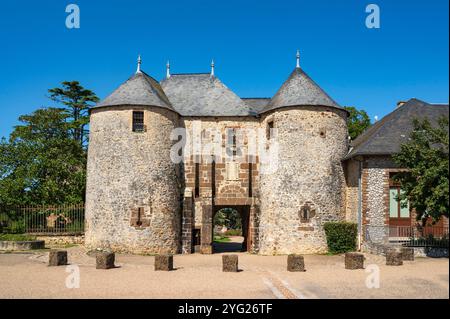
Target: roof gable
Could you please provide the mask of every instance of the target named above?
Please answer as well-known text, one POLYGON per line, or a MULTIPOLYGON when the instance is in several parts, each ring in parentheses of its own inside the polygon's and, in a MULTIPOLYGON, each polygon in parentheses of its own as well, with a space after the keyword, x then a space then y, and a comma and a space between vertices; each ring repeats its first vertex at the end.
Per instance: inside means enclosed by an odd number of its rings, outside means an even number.
POLYGON ((438 105, 430 104, 416 99, 412 99, 407 102, 390 113, 373 125, 352 142, 352 147, 345 159, 360 155, 390 155, 399 152, 402 144, 408 141, 409 135, 413 127, 413 119, 418 118, 422 119, 427 118, 433 123, 436 123, 439 117, 444 116, 449 116, 449 105, 442 104, 438 105))

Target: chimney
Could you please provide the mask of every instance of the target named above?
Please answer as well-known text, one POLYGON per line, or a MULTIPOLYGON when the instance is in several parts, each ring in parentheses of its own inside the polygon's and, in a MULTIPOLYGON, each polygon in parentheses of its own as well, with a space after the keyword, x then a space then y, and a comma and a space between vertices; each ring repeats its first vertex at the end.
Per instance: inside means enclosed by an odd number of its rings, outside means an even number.
POLYGON ((397 104, 397 108, 401 107, 402 106, 407 102, 405 101, 398 101, 397 104))

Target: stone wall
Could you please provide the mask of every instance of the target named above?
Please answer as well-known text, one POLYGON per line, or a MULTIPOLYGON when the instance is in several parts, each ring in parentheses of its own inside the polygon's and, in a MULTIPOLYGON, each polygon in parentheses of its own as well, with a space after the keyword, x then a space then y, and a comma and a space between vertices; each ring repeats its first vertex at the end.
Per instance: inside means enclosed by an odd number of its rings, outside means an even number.
POLYGON ((84 243, 84 235, 75 235, 73 236, 37 236, 37 240, 44 240, 46 245, 53 245, 57 246, 70 245, 83 245, 84 243))
POLYGON ((347 115, 345 111, 327 107, 320 107, 285 108, 263 115, 262 124, 265 128, 271 121, 278 132, 277 140, 279 144, 279 161, 277 171, 267 174, 260 174, 260 195, 261 205, 259 223, 259 253, 264 254, 312 253, 321 253, 327 251, 326 239, 323 228, 323 224, 328 221, 339 221, 345 219, 345 181, 343 168, 341 160, 346 155, 348 148, 347 115), (311 214, 305 219, 303 215, 306 210, 311 214))
POLYGON ((389 174, 392 169, 397 170, 395 165, 390 157, 386 156, 373 156, 365 158, 363 166, 362 179, 362 191, 363 201, 362 205, 363 223, 363 246, 367 246, 367 244, 388 244, 389 235, 389 178, 389 174))
MULTIPOLYGON (((223 206, 250 205, 258 198, 259 184, 259 175, 258 158, 253 159, 256 163, 252 163, 252 198, 249 197, 249 167, 248 148, 249 140, 245 132, 246 129, 256 131, 259 127, 259 120, 254 117, 188 117, 183 119, 184 126, 191 136, 201 139, 203 145, 213 145, 216 140, 220 141, 217 145, 221 150, 221 157, 216 159, 214 167, 208 155, 215 153, 210 150, 203 150, 200 154, 194 154, 193 145, 189 144, 192 151, 184 157, 184 173, 185 187, 192 189, 194 196, 194 227, 204 229, 209 229, 210 225, 204 227, 205 220, 209 221, 214 216, 204 216, 210 213, 214 215, 213 206, 223 206), (244 134, 239 137, 238 143, 239 151, 235 158, 226 158, 227 134, 227 129, 239 129, 244 134), (198 196, 195 196, 195 162, 198 162, 199 185, 198 196), (218 136, 211 134, 215 130, 218 136)), ((202 234, 202 238, 206 238, 210 234, 202 234)))
POLYGON ((359 178, 360 162, 350 159, 345 162, 345 167, 346 189, 346 220, 350 222, 358 223, 359 196, 359 178))
POLYGON ((87 247, 91 249, 99 248, 138 253, 178 253, 181 248, 181 226, 180 177, 179 165, 172 162, 170 156, 170 149, 173 143, 170 136, 174 128, 180 125, 178 114, 169 110, 153 107, 123 106, 92 110, 90 125, 90 143, 88 152, 86 206, 86 225, 85 242, 87 247), (132 132, 132 110, 144 111, 145 133, 132 132), (136 222, 139 217, 143 222, 140 227, 136 222))

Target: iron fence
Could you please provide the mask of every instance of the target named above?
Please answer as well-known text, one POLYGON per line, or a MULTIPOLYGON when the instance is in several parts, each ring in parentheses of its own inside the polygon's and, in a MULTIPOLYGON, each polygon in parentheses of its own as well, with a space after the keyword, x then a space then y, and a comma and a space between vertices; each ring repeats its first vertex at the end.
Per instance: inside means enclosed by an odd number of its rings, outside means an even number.
POLYGON ((84 227, 85 207, 83 202, 78 204, 46 205, 11 207, 0 207, 0 232, 7 233, 24 233, 44 235, 74 235, 84 233, 84 227))
POLYGON ((378 226, 364 225, 363 227, 364 241, 369 243, 380 244, 397 243, 412 247, 434 247, 449 248, 449 227, 447 226, 434 225, 420 226, 378 226))
POLYGON ((430 225, 424 226, 389 226, 389 236, 391 240, 397 240, 398 242, 402 242, 405 246, 416 247, 439 247, 448 248, 449 244, 449 227, 430 225))

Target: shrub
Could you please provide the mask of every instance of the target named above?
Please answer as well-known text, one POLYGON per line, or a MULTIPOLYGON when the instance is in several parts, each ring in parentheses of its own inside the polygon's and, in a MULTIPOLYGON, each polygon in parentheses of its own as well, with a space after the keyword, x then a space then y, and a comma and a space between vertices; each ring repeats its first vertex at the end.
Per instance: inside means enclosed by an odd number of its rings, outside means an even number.
POLYGON ((329 252, 333 254, 343 253, 356 250, 357 234, 357 224, 353 223, 345 222, 326 222, 324 226, 327 242, 329 252))

